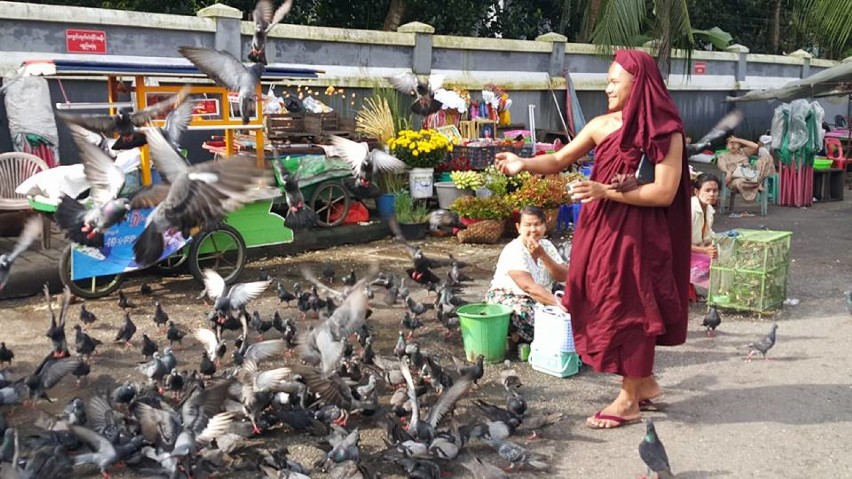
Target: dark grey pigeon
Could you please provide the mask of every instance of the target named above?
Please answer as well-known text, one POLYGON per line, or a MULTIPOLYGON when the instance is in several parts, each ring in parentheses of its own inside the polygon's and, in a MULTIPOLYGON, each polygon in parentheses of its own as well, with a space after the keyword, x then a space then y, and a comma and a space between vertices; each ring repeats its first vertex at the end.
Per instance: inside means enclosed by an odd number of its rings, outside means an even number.
POLYGON ((248 68, 236 58, 228 52, 207 48, 183 46, 178 48, 179 53, 191 62, 218 85, 229 90, 238 92, 238 99, 243 125, 248 124, 255 111, 257 99, 257 87, 265 70, 264 63, 256 62, 248 68))
POLYGON ((280 161, 272 161, 273 166, 284 183, 285 198, 288 208, 285 220, 285 225, 292 230, 297 231, 309 229, 315 226, 318 222, 319 218, 312 208, 307 205, 303 195, 299 186, 298 176, 281 167, 280 161))
POLYGON ((653 419, 646 419, 646 432, 639 446, 639 454, 648 469, 648 477, 651 477, 650 472, 653 471, 659 479, 672 479, 675 477, 671 470, 666 451, 656 432, 653 419))
POLYGON ((715 330, 721 323, 721 317, 715 305, 711 305, 707 314, 703 320, 702 326, 706 328, 706 332, 705 332, 707 336, 715 336, 715 330))
POLYGON ((432 75, 425 79, 418 78, 418 76, 411 72, 405 72, 388 79, 392 86, 400 92, 418 97, 411 106, 411 112, 424 117, 437 112, 442 108, 442 104, 433 98, 436 91, 442 88, 444 77, 440 75, 432 75))
POLYGON ((727 135, 737 127, 742 121, 744 117, 743 113, 737 110, 734 110, 721 119, 711 130, 695 143, 687 144, 687 151, 688 155, 693 155, 711 146, 712 142, 727 135))
POLYGON ((777 324, 773 323, 768 334, 767 334, 757 341, 748 345, 749 351, 747 358, 749 362, 755 353, 760 353, 765 360, 768 359, 767 356, 768 351, 775 345, 776 339, 777 324))
POLYGON ((12 265, 19 255, 28 249, 31 243, 37 239, 41 235, 42 227, 42 219, 37 216, 32 216, 25 224, 12 251, 7 254, 0 255, 0 292, 4 289, 9 277, 12 265))

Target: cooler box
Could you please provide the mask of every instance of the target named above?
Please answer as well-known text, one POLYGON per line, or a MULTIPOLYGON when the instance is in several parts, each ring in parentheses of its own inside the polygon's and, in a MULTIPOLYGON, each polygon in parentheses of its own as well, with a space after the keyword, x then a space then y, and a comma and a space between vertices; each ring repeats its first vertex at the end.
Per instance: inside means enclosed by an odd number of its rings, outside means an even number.
POLYGON ((565 378, 577 374, 579 370, 580 362, 579 356, 575 353, 554 352, 542 350, 534 341, 531 346, 531 350, 529 360, 531 366, 534 370, 560 378, 565 378))
POLYGON ((563 378, 574 375, 579 371, 580 361, 575 349, 570 315, 555 307, 538 305, 535 309, 534 338, 531 348, 529 363, 534 370, 558 377, 563 378))

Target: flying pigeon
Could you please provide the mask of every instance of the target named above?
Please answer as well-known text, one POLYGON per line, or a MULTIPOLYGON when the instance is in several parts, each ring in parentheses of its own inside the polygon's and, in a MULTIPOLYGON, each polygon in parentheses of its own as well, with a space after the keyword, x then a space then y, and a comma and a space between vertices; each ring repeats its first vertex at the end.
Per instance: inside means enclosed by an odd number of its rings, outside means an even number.
POLYGON ((41 234, 41 218, 35 216, 28 219, 23 228, 13 249, 10 253, 0 255, 0 291, 3 290, 9 278, 12 265, 19 255, 28 249, 31 243, 37 239, 41 234))
POLYGON ((411 112, 424 117, 437 112, 442 108, 442 104, 438 101, 434 99, 434 94, 442 88, 444 77, 441 75, 430 75, 427 80, 422 79, 410 72, 404 72, 388 79, 392 86, 402 93, 415 95, 417 99, 411 106, 411 112))
POLYGON ((160 260, 164 250, 163 233, 177 231, 187 238, 194 227, 210 227, 217 224, 224 216, 252 200, 251 190, 268 182, 264 172, 256 166, 254 157, 237 156, 218 161, 210 161, 190 166, 185 161, 171 146, 157 129, 150 129, 146 132, 155 168, 168 180, 169 184, 159 184, 136 194, 131 202, 133 208, 155 207, 146 220, 146 228, 133 245, 136 262, 140 265, 150 265, 160 260))
POLYGON ((232 91, 238 92, 238 101, 243 124, 248 124, 255 111, 257 99, 257 87, 265 70, 264 63, 256 62, 248 68, 228 52, 206 48, 183 46, 177 50, 218 85, 232 91))
POLYGON ((89 198, 94 202, 90 208, 63 194, 56 213, 57 222, 68 238, 75 243, 96 247, 103 247, 103 232, 123 220, 130 208, 129 200, 117 197, 126 182, 124 173, 103 150, 89 142, 86 138, 87 132, 81 127, 69 122, 68 126, 81 157, 85 177, 91 188, 89 198))
POLYGON ((72 115, 60 112, 56 114, 68 123, 77 125, 87 130, 98 132, 107 135, 117 132, 119 137, 112 147, 113 150, 124 150, 139 147, 146 144, 146 136, 137 128, 145 125, 151 121, 183 104, 189 91, 190 86, 185 86, 179 93, 165 100, 135 112, 128 108, 121 108, 117 114, 108 116, 72 115))
POLYGON ((288 208, 285 220, 285 225, 289 228, 295 231, 310 229, 316 225, 318 221, 318 216, 306 203, 299 186, 298 177, 281 166, 279 161, 272 161, 273 166, 284 183, 285 198, 288 208))
POLYGON ((712 129, 696 142, 687 145, 687 151, 688 155, 694 155, 709 147, 712 142, 726 135, 736 128, 743 120, 744 116, 742 112, 738 110, 734 110, 723 117, 712 129))
POLYGON ((367 142, 357 142, 340 137, 332 135, 331 140, 341 157, 349 163, 354 176, 354 181, 345 182, 350 189, 359 198, 373 198, 378 196, 380 192, 373 182, 373 176, 379 172, 386 172, 393 173, 400 172, 406 168, 405 163, 377 147, 370 152, 367 142))
POLYGON ((267 33, 287 15, 292 7, 293 0, 287 0, 273 12, 273 4, 271 0, 259 0, 256 4, 252 14, 252 17, 255 24, 255 30, 252 37, 251 50, 248 55, 248 59, 253 62, 257 62, 268 65, 265 52, 267 33))

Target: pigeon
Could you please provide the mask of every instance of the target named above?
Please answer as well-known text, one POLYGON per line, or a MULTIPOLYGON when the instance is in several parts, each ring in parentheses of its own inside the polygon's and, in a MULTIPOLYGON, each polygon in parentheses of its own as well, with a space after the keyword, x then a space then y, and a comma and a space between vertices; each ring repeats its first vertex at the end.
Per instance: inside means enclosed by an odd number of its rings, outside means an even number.
POLYGON ((159 349, 157 343, 150 339, 147 334, 143 334, 142 343, 142 354, 144 359, 150 359, 153 355, 159 349))
POLYGON ((199 368, 199 372, 203 375, 208 377, 212 377, 216 373, 217 369, 215 362, 211 359, 206 351, 202 353, 202 357, 201 362, 199 368))
POLYGON ((702 326, 706 328, 705 334, 711 337, 715 336, 715 330, 721 323, 721 317, 715 305, 711 305, 708 312, 704 318, 702 324, 702 326))
POLYGON ((153 318, 154 321, 157 326, 162 334, 164 327, 169 321, 169 316, 164 310, 160 302, 155 300, 155 312, 153 318))
POLYGON ((288 291, 282 286, 279 281, 277 284, 277 295, 279 299, 279 304, 282 302, 286 303, 289 307, 290 302, 296 299, 296 296, 292 293, 288 291))
POLYGON ((82 304, 81 306, 79 318, 82 323, 87 326, 93 324, 97 319, 96 315, 87 309, 85 304, 82 304))
POLYGON ((0 367, 4 364, 11 365, 12 361, 15 355, 11 349, 8 349, 5 342, 0 342, 0 367))
POLYGON ((776 339, 777 324, 773 323, 768 334, 767 334, 757 341, 748 345, 749 351, 747 358, 749 362, 755 353, 760 353, 765 360, 768 359, 767 356, 768 351, 775 345, 776 339))
POLYGON ((409 295, 405 299, 405 304, 409 311, 415 315, 415 317, 425 313, 429 309, 426 305, 415 300, 409 295))
POLYGON ((525 465, 529 465, 538 470, 544 470, 548 468, 547 464, 538 459, 536 459, 531 451, 513 442, 500 439, 487 439, 488 444, 497 452, 500 457, 506 460, 510 463, 510 470, 514 471, 516 467, 519 468, 525 465))
POLYGON ((298 177, 285 169, 276 161, 271 162, 284 183, 285 199, 288 206, 287 214, 285 218, 285 225, 292 230, 297 231, 309 229, 317 225, 319 219, 317 215, 306 203, 299 186, 298 177))
POLYGON ((27 250, 33 241, 40 237, 42 230, 42 219, 37 216, 33 216, 27 220, 20 234, 12 251, 7 254, 0 255, 0 293, 3 290, 10 276, 11 268, 14 262, 20 254, 27 250))
POLYGON ((266 321, 261 319, 258 311, 253 311, 250 323, 251 327, 258 333, 258 340, 263 342, 263 335, 270 330, 273 326, 273 321, 266 321))
POLYGON ((115 337, 114 342, 124 342, 126 347, 130 347, 131 345, 130 341, 134 335, 137 329, 136 325, 132 321, 129 313, 125 313, 125 318, 124 323, 117 333, 115 337))
POLYGON ((141 295, 148 296, 152 295, 153 291, 151 287, 147 284, 142 284, 139 291, 141 295))
POLYGON ((49 355, 37 369, 35 373, 25 378, 24 382, 28 389, 29 393, 29 398, 33 400, 44 399, 50 401, 50 399, 45 392, 59 383, 64 377, 73 372, 81 361, 78 357, 68 357, 60 359, 54 359, 49 355))
POLYGON ((46 297, 51 318, 51 322, 46 335, 51 340, 53 353, 52 354, 53 358, 61 358, 69 356, 67 345, 65 328, 67 311, 71 298, 71 294, 69 288, 65 286, 63 293, 59 319, 58 322, 53 312, 51 300, 47 284, 45 284, 43 289, 46 297))
POLYGON ((464 460, 460 463, 473 475, 474 479, 508 479, 509 477, 507 473, 495 465, 483 462, 479 457, 473 456, 469 458, 462 456, 464 460))
POLYGON ((336 276, 336 272, 333 266, 330 262, 326 262, 321 273, 324 280, 326 280, 329 284, 333 283, 336 276))
POLYGON ((174 342, 182 345, 182 340, 186 333, 178 329, 173 321, 168 321, 168 327, 166 333, 167 339, 169 340, 170 346, 174 346, 174 342))
POLYGON ((738 110, 734 110, 726 115, 706 134, 696 142, 686 146, 688 156, 696 154, 709 147, 713 141, 723 137, 735 129, 743 120, 744 116, 742 112, 738 110))
POLYGON ((105 470, 121 459, 118 454, 115 447, 107 438, 88 428, 76 425, 69 425, 69 430, 77 437, 94 451, 94 452, 75 455, 73 459, 75 465, 88 464, 93 464, 97 466, 104 477, 110 477, 105 470))
POLYGON ((184 158, 176 152, 157 129, 148 129, 146 133, 153 162, 158 172, 168 180, 168 184, 155 185, 134 195, 130 205, 134 208, 155 207, 146 219, 145 229, 133 245, 134 256, 137 264, 145 267, 160 260, 164 250, 164 232, 178 232, 186 239, 194 227, 213 228, 227 214, 253 200, 252 190, 269 182, 265 172, 256 166, 256 158, 249 156, 233 156, 221 161, 210 161, 188 166, 184 158))
POLYGON ((123 310, 132 309, 138 307, 133 303, 131 302, 123 292, 124 291, 119 291, 118 296, 119 296, 118 303, 119 308, 123 310))
POLYGON ((354 286, 357 282, 357 278, 354 270, 350 270, 350 273, 343 277, 342 279, 342 283, 346 286, 350 287, 354 286))
POLYGON ((75 332, 75 349, 76 353, 82 356, 89 357, 94 353, 97 347, 103 343, 99 340, 95 339, 84 332, 79 324, 74 326, 75 332))
POLYGON ((649 418, 645 420, 646 424, 646 432, 642 441, 639 445, 639 453, 648 470, 648 476, 649 478, 652 471, 657 474, 658 479, 672 479, 675 477, 671 470, 670 464, 664 446, 657 435, 653 420, 649 418))
POLYGON ((293 0, 286 0, 273 12, 273 4, 271 0, 258 0, 252 13, 252 18, 254 22, 255 26, 251 44, 251 49, 248 55, 248 61, 257 62, 267 65, 267 60, 265 52, 267 33, 288 14, 292 7, 293 0))
POLYGON ((437 112, 442 108, 442 104, 433 98, 434 94, 443 87, 444 76, 432 74, 425 80, 410 72, 405 72, 389 78, 388 80, 394 88, 403 93, 416 96, 417 98, 410 108, 411 112, 424 117, 437 112))
POLYGON ((465 229, 468 227, 461 222, 459 216, 451 211, 446 209, 438 209, 431 212, 429 216, 429 230, 432 232, 437 232, 451 235, 454 229, 465 229))
MULTIPOLYGON (((85 136, 89 133, 84 130, 99 132, 106 135, 110 135, 117 132, 119 137, 112 146, 112 150, 124 150, 139 147, 146 144, 146 136, 137 128, 145 125, 183 104, 190 90, 190 86, 185 86, 179 93, 165 100, 145 108, 137 112, 133 112, 130 108, 121 108, 116 115, 107 116, 101 115, 73 115, 61 112, 56 114, 71 126, 82 127, 85 136)), ((83 140, 92 145, 84 136, 83 140)))
POLYGON ((255 111, 257 99, 257 87, 265 70, 264 63, 257 61, 247 68, 236 58, 226 51, 198 47, 180 46, 177 51, 186 58, 218 85, 232 91, 238 92, 238 101, 243 124, 248 124, 255 111))
POLYGON ((354 179, 343 182, 357 198, 375 198, 382 193, 373 182, 373 178, 376 173, 397 173, 403 171, 407 165, 402 161, 379 148, 371 150, 366 142, 357 142, 337 136, 331 135, 331 142, 339 154, 351 167, 354 179))
POLYGON ((95 247, 103 247, 103 233, 112 226, 122 221, 131 209, 131 202, 125 198, 117 198, 125 183, 125 174, 105 152, 85 139, 87 132, 75 124, 68 124, 80 156, 86 181, 91 186, 89 197, 93 204, 89 207, 70 197, 62 195, 54 218, 69 240, 79 244, 95 247))
POLYGON ((409 330, 408 340, 410 340, 413 336, 416 330, 422 326, 423 326, 423 322, 417 317, 412 317, 410 313, 406 311, 403 318, 399 325, 409 330))
POLYGON ((77 378, 76 383, 76 387, 79 388, 83 377, 87 377, 91 372, 91 367, 89 363, 85 361, 81 361, 71 374, 77 378))
POLYGON ((501 383, 508 393, 512 393, 522 386, 522 382, 517 372, 511 366, 511 362, 508 360, 504 360, 504 369, 500 373, 501 383))
POLYGON ((206 269, 201 272, 204 278, 205 293, 209 298, 215 302, 213 308, 213 317, 218 319, 217 323, 221 324, 233 312, 237 312, 244 308, 252 300, 256 298, 266 290, 272 281, 260 281, 245 283, 240 283, 227 287, 223 278, 215 271, 211 269, 206 269))

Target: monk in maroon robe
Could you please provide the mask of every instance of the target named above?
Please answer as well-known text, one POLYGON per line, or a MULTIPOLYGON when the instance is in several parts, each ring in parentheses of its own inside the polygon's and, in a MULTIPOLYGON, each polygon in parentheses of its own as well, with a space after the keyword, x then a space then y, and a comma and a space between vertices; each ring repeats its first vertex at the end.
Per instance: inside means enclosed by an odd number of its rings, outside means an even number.
POLYGON ((690 214, 690 187, 682 121, 653 58, 643 51, 623 50, 617 52, 608 74, 607 94, 609 112, 590 121, 575 139, 556 153, 525 159, 510 153, 497 154, 497 165, 505 174, 516 174, 521 171, 543 174, 559 172, 595 148, 595 165, 590 179, 572 186, 572 197, 584 203, 573 241, 564 301, 572 317, 576 347, 583 361, 596 371, 614 373, 623 377, 620 393, 612 403, 589 418, 586 423, 593 428, 611 428, 640 421, 640 407, 662 393, 652 374, 656 345, 678 345, 685 342, 688 322, 688 296, 691 231, 690 214), (639 182, 635 176, 643 154, 653 167, 652 178, 639 182))

